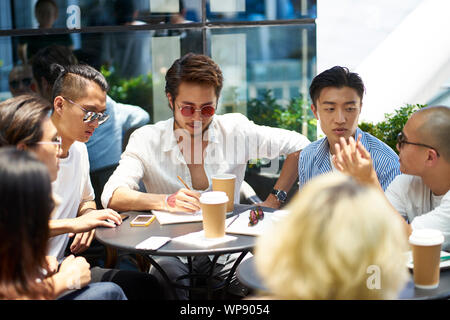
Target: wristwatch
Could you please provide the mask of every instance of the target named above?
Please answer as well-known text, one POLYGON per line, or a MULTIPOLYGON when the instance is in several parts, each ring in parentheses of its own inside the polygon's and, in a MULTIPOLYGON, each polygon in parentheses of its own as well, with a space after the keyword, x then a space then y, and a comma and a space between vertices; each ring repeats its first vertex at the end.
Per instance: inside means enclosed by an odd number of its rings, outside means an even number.
POLYGON ((287 194, 286 192, 282 190, 272 189, 271 194, 274 194, 279 202, 282 203, 284 203, 285 202, 287 198, 287 194))

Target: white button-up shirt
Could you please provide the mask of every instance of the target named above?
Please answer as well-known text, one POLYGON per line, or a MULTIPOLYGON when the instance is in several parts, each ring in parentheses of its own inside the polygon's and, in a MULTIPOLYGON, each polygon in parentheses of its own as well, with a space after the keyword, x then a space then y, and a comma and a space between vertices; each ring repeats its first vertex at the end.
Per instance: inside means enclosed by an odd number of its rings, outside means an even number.
MULTIPOLYGON (((250 159, 267 158, 272 159, 281 155, 287 155, 305 148, 310 142, 305 136, 293 131, 257 125, 238 112, 224 115, 215 115, 210 125, 203 135, 203 139, 208 141, 204 158, 204 169, 209 182, 208 191, 212 186, 211 176, 215 174, 231 173, 236 175, 235 196, 235 202, 239 202, 239 190, 244 179, 247 163, 250 159)), ((157 194, 172 194, 184 187, 176 176, 180 176, 192 190, 192 181, 189 169, 178 144, 174 132, 174 118, 139 128, 132 134, 126 149, 122 155, 118 167, 105 185, 101 198, 103 206, 106 208, 114 191, 119 187, 125 187, 135 190, 139 190, 139 183, 142 178, 147 192, 157 194)), ((276 174, 278 167, 266 168, 276 174)), ((277 166, 278 161, 274 161, 277 166)))

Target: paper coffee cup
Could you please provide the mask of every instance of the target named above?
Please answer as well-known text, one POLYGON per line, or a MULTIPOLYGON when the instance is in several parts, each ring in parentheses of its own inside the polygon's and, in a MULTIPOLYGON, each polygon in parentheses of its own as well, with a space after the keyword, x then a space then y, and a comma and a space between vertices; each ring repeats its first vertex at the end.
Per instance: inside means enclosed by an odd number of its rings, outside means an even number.
POLYGON ((414 230, 409 238, 409 242, 412 248, 413 258, 413 266, 414 282, 416 287, 422 289, 433 289, 439 287, 440 265, 440 256, 441 246, 444 241, 444 237, 441 231, 432 229, 417 229, 419 230, 414 230))
POLYGON ((217 174, 212 176, 212 190, 215 191, 221 191, 225 192, 229 199, 226 211, 231 213, 234 209, 234 197, 235 187, 236 175, 232 174, 217 174))
POLYGON ((212 191, 203 193, 200 197, 200 205, 202 210, 203 224, 204 233, 206 238, 219 238, 225 236, 225 228, 226 210, 227 204, 229 200, 225 192, 216 191, 212 191))

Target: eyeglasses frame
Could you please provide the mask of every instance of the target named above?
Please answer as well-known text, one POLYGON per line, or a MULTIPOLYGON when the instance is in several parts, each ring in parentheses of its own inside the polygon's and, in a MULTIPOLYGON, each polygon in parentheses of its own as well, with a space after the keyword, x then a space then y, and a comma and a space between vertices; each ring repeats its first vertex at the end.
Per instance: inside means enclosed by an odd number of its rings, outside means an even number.
MULTIPOLYGON (((200 112, 201 117, 204 118, 209 118, 213 117, 216 111, 216 107, 212 105, 208 105, 204 106, 199 109, 194 108, 196 107, 190 106, 181 106, 177 104, 176 103, 177 108, 182 112, 181 110, 184 108, 190 107, 193 108, 194 112, 200 112), (206 108, 207 107, 212 107, 214 109, 214 113, 210 116, 205 116, 201 113, 204 108, 206 108)), ((195 114, 193 112, 193 114, 189 116, 185 116, 182 114, 185 117, 191 117, 195 114)))
POLYGON ((101 113, 87 110, 81 105, 63 96, 62 97, 62 98, 72 104, 77 106, 78 107, 84 112, 85 112, 85 116, 83 117, 83 121, 86 122, 90 122, 94 121, 98 119, 100 119, 102 120, 98 120, 98 124, 100 125, 107 121, 108 120, 110 116, 109 115, 105 113, 101 113), (97 116, 95 119, 91 120, 89 120, 85 119, 90 117, 89 116, 93 117, 97 116), (106 118, 102 119, 100 118, 104 117, 106 118))
POLYGON ((436 148, 433 147, 425 144, 420 143, 416 143, 407 141, 403 131, 400 131, 397 136, 397 144, 400 150, 401 149, 403 144, 408 144, 425 147, 431 149, 435 150, 436 153, 438 157, 440 156, 439 153, 436 148))
POLYGON ((57 141, 42 141, 36 142, 36 144, 41 145, 48 145, 46 144, 56 145, 58 150, 60 150, 62 142, 62 138, 59 136, 56 137, 57 141))

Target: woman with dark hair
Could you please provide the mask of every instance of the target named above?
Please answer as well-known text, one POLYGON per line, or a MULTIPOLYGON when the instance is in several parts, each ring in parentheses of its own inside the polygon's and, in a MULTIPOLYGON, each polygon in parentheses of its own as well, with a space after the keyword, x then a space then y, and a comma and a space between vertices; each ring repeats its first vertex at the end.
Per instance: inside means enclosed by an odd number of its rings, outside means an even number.
POLYGON ((35 279, 42 279, 43 275, 41 270, 46 264, 46 248, 49 235, 48 220, 54 207, 49 176, 45 165, 34 159, 27 153, 11 148, 5 148, 0 151, 0 210, 0 240, 2 244, 0 248, 0 298, 6 299, 23 298, 40 299, 53 297, 53 291, 51 287, 44 285, 35 279))
MULTIPOLYGON (((48 261, 46 255, 50 233, 48 221, 55 207, 55 203, 52 196, 51 183, 46 166, 31 154, 13 147, 0 148, 0 214, 0 277, 0 299, 55 299, 69 289, 79 289, 86 286, 91 279, 89 265, 84 258, 71 256, 62 262, 58 272, 48 261)), ((125 299, 122 289, 113 284, 98 284, 91 289, 78 290, 68 296, 72 299, 78 298, 111 299, 125 299)))

